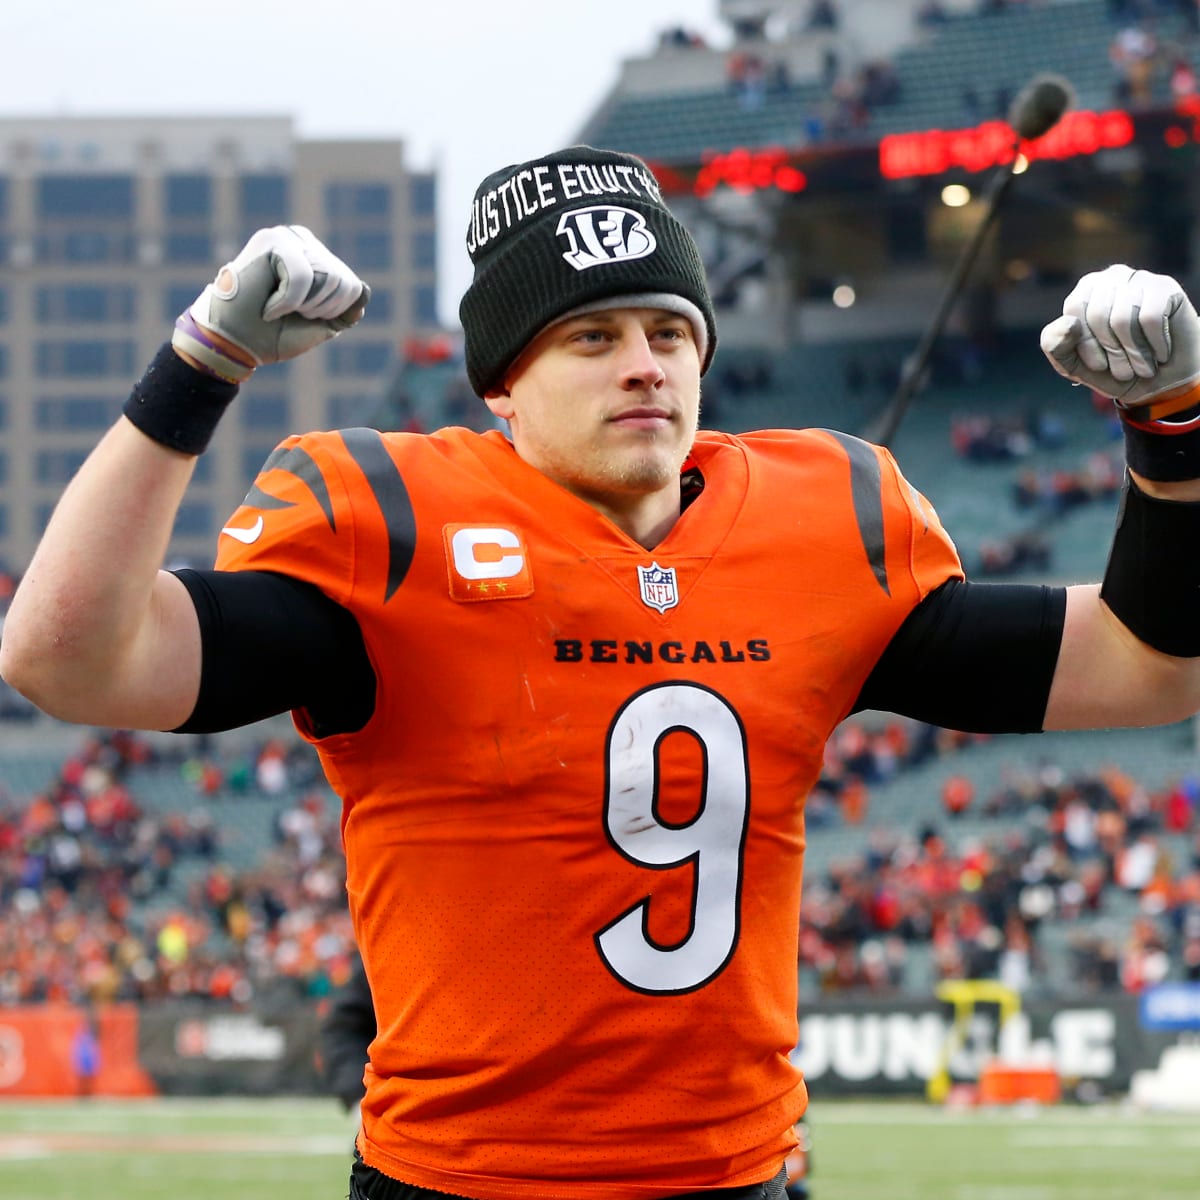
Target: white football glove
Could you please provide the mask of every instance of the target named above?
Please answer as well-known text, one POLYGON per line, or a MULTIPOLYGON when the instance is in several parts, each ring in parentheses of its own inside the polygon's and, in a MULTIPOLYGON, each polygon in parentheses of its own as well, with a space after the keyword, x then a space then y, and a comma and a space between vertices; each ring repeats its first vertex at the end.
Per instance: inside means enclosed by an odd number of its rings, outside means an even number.
POLYGON ((362 318, 369 298, 369 288, 304 226, 290 225, 258 230, 177 321, 171 341, 176 348, 214 374, 231 382, 243 382, 257 366, 294 358, 341 333, 362 318))
POLYGON ((1200 317, 1176 279, 1119 264, 1083 276, 1064 301, 1063 315, 1045 326, 1039 339, 1043 352, 1058 373, 1114 399, 1120 408, 1140 409, 1146 417, 1159 418, 1186 406, 1200 379, 1200 317))

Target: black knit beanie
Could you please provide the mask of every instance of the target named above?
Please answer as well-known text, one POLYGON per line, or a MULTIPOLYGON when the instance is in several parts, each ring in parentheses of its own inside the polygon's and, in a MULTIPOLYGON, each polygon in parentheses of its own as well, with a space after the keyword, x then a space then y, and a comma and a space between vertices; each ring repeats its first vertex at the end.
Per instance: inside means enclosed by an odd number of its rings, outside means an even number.
POLYGON ((539 331, 563 314, 616 296, 680 296, 700 311, 708 335, 702 342, 701 373, 708 369, 716 344, 715 318, 701 258, 692 236, 665 206, 656 180, 647 165, 636 156, 579 145, 497 171, 481 182, 473 202, 466 243, 474 266, 473 281, 461 300, 459 313, 464 332, 467 375, 478 396, 501 387, 507 369, 539 331))

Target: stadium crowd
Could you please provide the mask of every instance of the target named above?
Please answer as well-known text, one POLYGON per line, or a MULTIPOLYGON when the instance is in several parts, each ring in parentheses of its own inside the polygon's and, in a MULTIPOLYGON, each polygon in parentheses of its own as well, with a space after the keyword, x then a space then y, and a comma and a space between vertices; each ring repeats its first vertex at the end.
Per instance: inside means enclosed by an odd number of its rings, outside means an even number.
MULTIPOLYGON (((1200 777, 1185 776, 1154 792, 1116 766, 1071 776, 1050 761, 1032 769, 1008 768, 999 786, 980 801, 966 775, 949 775, 942 786, 943 819, 904 832, 874 823, 863 851, 833 859, 806 880, 799 961, 811 984, 825 992, 864 989, 900 992, 950 978, 994 978, 1024 993, 1069 980, 1081 989, 1121 988, 1134 993, 1169 977, 1200 981, 1200 777), (1067 931, 1069 962, 1050 963, 1042 934, 1050 926, 1067 931), (970 814, 974 832, 956 837, 955 823, 970 814)), ((861 823, 868 801, 862 781, 835 755, 839 771, 828 773, 819 789, 842 799, 838 807, 826 799, 823 810, 861 823), (847 817, 844 791, 856 792, 847 817)), ((910 761, 896 754, 896 734, 886 728, 871 735, 843 730, 839 740, 853 744, 855 760, 875 749, 889 779, 910 761)), ((963 752, 981 739, 935 731, 943 747, 963 752)))
MULTIPOLYGON (((332 796, 315 773, 315 757, 300 739, 266 738, 249 753, 227 753, 219 740, 198 739, 171 759, 141 736, 115 732, 88 736, 40 792, 0 797, 0 1004, 180 1000, 236 1006, 324 996, 348 978, 356 957, 344 896, 344 864, 332 796), (244 805, 271 805, 274 844, 245 869, 234 866, 226 852, 244 805), (184 812, 139 799, 170 772, 196 797, 184 812)), ((941 794, 942 818, 915 829, 895 830, 870 809, 892 781, 930 761, 963 756, 989 739, 905 721, 854 719, 843 724, 827 744, 823 774, 807 805, 811 847, 863 826, 862 850, 848 856, 824 855, 807 880, 799 943, 801 979, 822 992, 912 990, 949 977, 996 978, 1026 992, 1047 979, 1045 927, 1071 927, 1071 965, 1059 964, 1080 988, 1136 990, 1166 977, 1200 979, 1200 778, 1187 777, 1156 793, 1114 766, 1074 778, 1049 762, 1033 770, 1009 769, 995 791, 980 796, 964 772, 948 775, 941 794), (1136 911, 1118 940, 1098 922, 1121 894, 1134 902, 1136 911), (1191 856, 1172 855, 1175 836, 1193 838, 1191 856), (955 823, 969 816, 976 833, 959 838, 955 823), (994 825, 995 835, 978 836, 979 821, 994 825)))
POLYGON ((36 1002, 183 999, 235 1003, 324 994, 347 978, 355 952, 344 896, 344 868, 336 816, 327 810, 327 791, 313 786, 299 740, 293 748, 268 738, 249 762, 210 751, 164 762, 145 739, 119 732, 87 738, 43 790, 28 798, 5 794, 0 801, 0 1006, 36 1002), (247 870, 233 869, 222 848, 237 823, 236 805, 274 803, 275 845, 247 870), (197 797, 185 812, 165 811, 140 801, 137 793, 165 771, 178 771, 197 797))

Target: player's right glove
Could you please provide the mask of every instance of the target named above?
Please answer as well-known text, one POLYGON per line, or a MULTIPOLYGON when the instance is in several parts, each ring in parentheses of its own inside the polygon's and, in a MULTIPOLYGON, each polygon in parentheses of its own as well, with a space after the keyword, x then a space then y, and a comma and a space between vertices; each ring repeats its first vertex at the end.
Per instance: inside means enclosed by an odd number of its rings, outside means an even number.
POLYGON ((1063 303, 1063 315, 1043 328, 1040 345, 1056 372, 1114 399, 1119 407, 1142 421, 1159 420, 1200 403, 1200 317, 1178 282, 1171 277, 1117 265, 1083 276, 1063 303))
POLYGON ((258 230, 176 322, 171 344, 189 361, 218 378, 233 383, 241 383, 260 365, 291 359, 338 335, 361 319, 369 299, 369 288, 304 226, 290 225, 258 230))

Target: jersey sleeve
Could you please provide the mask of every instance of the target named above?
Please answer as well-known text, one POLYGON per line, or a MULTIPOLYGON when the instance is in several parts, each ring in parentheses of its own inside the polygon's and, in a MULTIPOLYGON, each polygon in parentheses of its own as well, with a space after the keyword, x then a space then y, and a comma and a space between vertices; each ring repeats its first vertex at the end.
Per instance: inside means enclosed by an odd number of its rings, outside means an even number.
POLYGON ((903 475, 889 451, 879 447, 873 447, 881 461, 884 503, 893 509, 893 520, 908 525, 909 570, 920 601, 949 580, 962 580, 965 576, 957 550, 931 502, 903 475))
POLYGON ((276 572, 314 584, 337 603, 348 604, 353 586, 355 532, 351 499, 345 482, 336 435, 320 433, 289 437, 278 446, 264 464, 246 496, 220 532, 214 567, 224 571, 256 570, 276 572))

